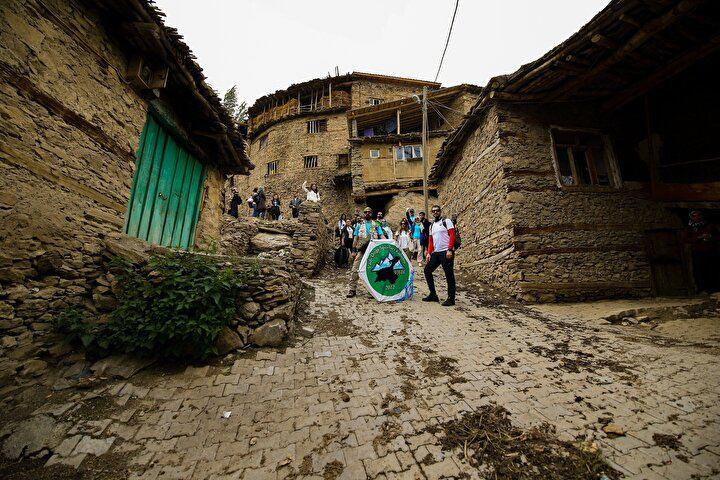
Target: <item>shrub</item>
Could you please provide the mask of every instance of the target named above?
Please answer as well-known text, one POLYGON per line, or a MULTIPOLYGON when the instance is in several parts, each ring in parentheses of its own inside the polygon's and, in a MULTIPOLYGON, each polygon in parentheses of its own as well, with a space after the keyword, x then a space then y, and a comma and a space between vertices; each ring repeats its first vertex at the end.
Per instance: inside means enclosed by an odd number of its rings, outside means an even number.
POLYGON ((88 350, 100 350, 109 353, 129 353, 167 357, 189 356, 203 358, 215 353, 214 342, 221 329, 229 324, 236 314, 236 301, 238 292, 246 285, 247 277, 255 273, 252 269, 245 273, 238 272, 227 266, 219 264, 217 259, 209 256, 174 252, 151 257, 147 265, 142 267, 117 258, 112 261, 111 266, 116 273, 118 307, 111 313, 109 322, 90 326, 77 311, 69 311, 59 317, 56 322, 58 329, 73 339, 79 339, 88 350))

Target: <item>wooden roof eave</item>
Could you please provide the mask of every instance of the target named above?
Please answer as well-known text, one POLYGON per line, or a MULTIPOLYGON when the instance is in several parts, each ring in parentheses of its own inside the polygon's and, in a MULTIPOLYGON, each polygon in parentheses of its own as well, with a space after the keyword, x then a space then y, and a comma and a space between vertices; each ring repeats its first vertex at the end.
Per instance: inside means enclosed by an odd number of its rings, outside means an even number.
MULTIPOLYGON (((201 69, 194 61, 190 49, 179 40, 179 35, 175 33, 176 40, 170 40, 168 32, 173 29, 164 25, 160 18, 164 15, 147 0, 124 0, 124 5, 129 6, 132 17, 131 22, 119 28, 126 31, 135 31, 139 36, 133 40, 124 37, 125 41, 135 45, 139 50, 149 52, 166 63, 178 75, 174 76, 184 90, 186 89, 209 121, 208 126, 215 128, 222 126, 217 133, 223 136, 223 149, 219 151, 226 157, 225 161, 219 159, 214 163, 224 171, 236 170, 245 171, 254 167, 249 160, 244 149, 233 144, 234 137, 242 138, 235 128, 233 121, 224 110, 219 99, 202 78, 201 69), (188 60, 194 63, 195 73, 191 72, 185 64, 188 60), (178 42, 186 51, 184 55, 176 49, 178 42), (213 97, 214 106, 207 97, 213 97)), ((98 8, 116 11, 123 6, 119 3, 104 5, 100 3, 98 8)))

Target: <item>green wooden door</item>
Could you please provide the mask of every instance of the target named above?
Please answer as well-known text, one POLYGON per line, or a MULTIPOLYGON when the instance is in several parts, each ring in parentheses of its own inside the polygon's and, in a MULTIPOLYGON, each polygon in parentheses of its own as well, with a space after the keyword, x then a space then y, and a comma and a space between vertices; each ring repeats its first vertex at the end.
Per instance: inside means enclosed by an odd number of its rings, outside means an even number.
POLYGON ((125 233, 156 244, 184 249, 190 248, 193 244, 205 174, 205 167, 173 139, 153 117, 148 115, 141 137, 136 159, 136 167, 126 216, 125 233))

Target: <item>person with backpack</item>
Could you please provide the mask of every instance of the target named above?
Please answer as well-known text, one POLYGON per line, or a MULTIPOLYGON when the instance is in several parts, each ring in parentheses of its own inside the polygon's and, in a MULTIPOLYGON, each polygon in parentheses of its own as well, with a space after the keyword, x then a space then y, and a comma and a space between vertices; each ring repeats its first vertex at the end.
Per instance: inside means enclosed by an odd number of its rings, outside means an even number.
POLYGON ((426 212, 419 212, 419 217, 422 228, 420 241, 421 251, 419 255, 419 266, 422 266, 422 263, 427 255, 428 240, 430 223, 426 216, 426 212))
POLYGON ((419 216, 415 216, 414 222, 411 226, 411 246, 410 250, 413 256, 412 260, 417 260, 421 265, 422 261, 422 251, 421 242, 423 227, 419 216))
POLYGON ((253 200, 255 205, 253 213, 253 217, 265 219, 266 217, 266 198, 265 193, 263 187, 259 187, 257 192, 253 196, 253 200))
POLYGON ((359 277, 358 270, 363 256, 371 240, 376 239, 388 238, 386 233, 378 221, 372 221, 372 208, 366 207, 363 212, 365 218, 354 226, 351 258, 352 262, 352 266, 348 276, 348 290, 347 298, 351 298, 356 296, 357 284, 359 277))
POLYGON ((252 194, 248 197, 247 202, 247 204, 249 208, 249 215, 254 217, 257 215, 255 214, 256 208, 255 197, 257 193, 258 189, 254 187, 252 194))
POLYGON ((442 266, 448 286, 448 298, 441 305, 446 306, 455 305, 456 287, 454 272, 454 256, 456 247, 456 233, 454 224, 451 219, 441 217, 441 209, 440 205, 434 205, 431 209, 434 219, 429 228, 427 262, 424 268, 424 274, 430 291, 428 296, 421 299, 426 302, 435 302, 439 301, 436 291, 433 275, 438 266, 442 266))

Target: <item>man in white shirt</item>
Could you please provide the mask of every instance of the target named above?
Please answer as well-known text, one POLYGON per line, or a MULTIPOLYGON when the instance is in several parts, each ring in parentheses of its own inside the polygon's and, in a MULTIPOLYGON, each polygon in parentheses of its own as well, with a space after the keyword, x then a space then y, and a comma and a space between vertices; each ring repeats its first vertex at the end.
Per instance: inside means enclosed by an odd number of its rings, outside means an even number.
POLYGON ((454 264, 455 228, 453 223, 450 219, 441 217, 441 207, 435 204, 431 209, 434 220, 431 224, 429 230, 427 262, 424 268, 424 273, 430 292, 428 296, 421 300, 428 302, 435 301, 439 301, 435 288, 433 273, 438 266, 442 266, 448 285, 448 297, 446 301, 441 304, 444 306, 450 306, 455 305, 456 284, 454 273, 454 264))

